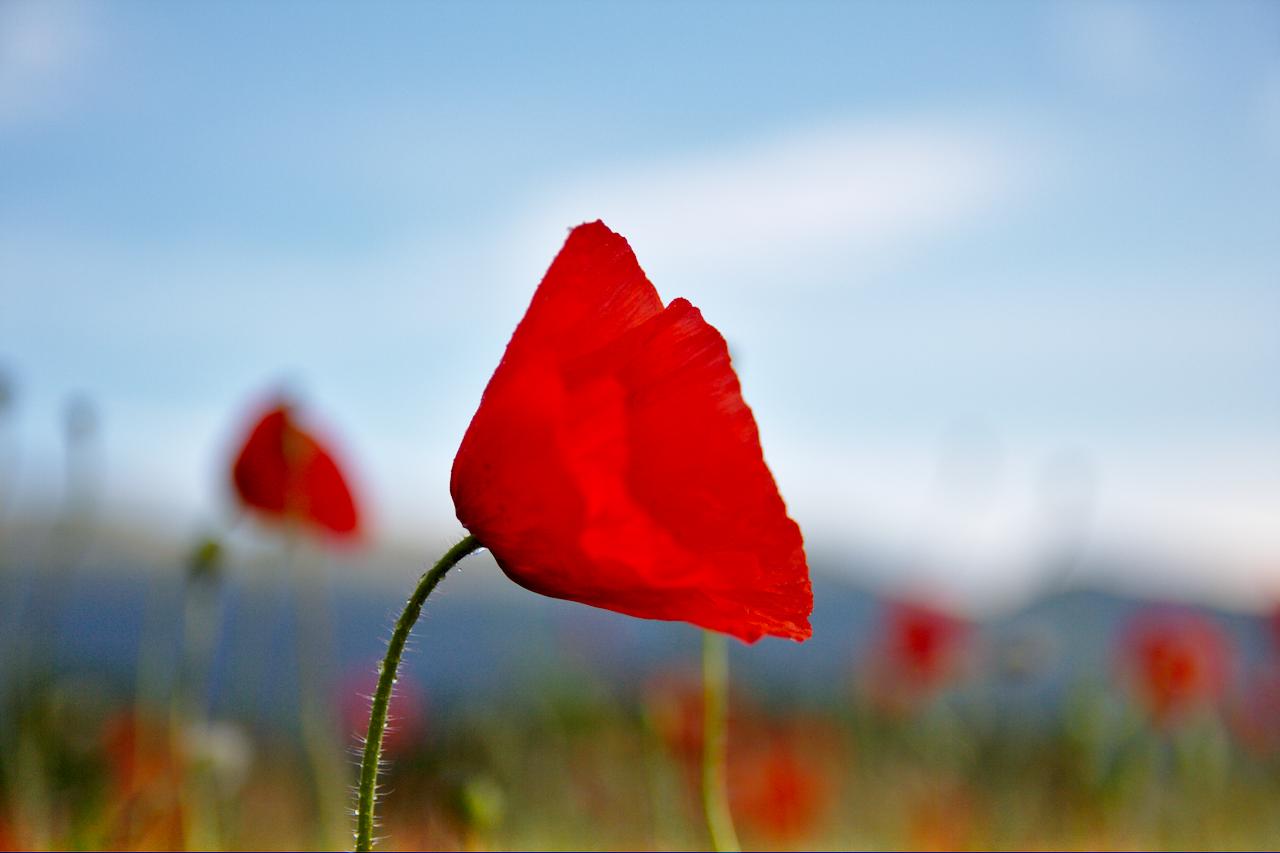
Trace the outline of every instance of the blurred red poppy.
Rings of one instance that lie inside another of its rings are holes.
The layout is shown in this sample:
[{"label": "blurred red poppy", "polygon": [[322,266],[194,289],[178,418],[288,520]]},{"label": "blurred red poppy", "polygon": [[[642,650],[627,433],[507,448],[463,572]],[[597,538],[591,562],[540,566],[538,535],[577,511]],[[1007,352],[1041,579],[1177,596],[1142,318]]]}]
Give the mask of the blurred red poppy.
[{"label": "blurred red poppy", "polygon": [[971,628],[969,622],[935,607],[918,601],[899,600],[886,603],[881,625],[881,633],[876,646],[872,674],[878,698],[892,705],[905,705],[921,701],[936,692],[955,678],[962,665]]},{"label": "blurred red poppy", "polygon": [[1266,616],[1266,620],[1271,648],[1272,657],[1280,658],[1280,601],[1272,605]]},{"label": "blurred red poppy", "polygon": [[1243,745],[1257,756],[1269,756],[1280,752],[1280,665],[1272,662],[1255,669],[1248,677],[1231,704],[1228,719],[1232,730]]},{"label": "blurred red poppy", "polygon": [[1130,680],[1140,699],[1156,721],[1163,724],[1172,722],[1192,710],[1212,704],[1220,698],[1227,684],[1231,653],[1230,644],[1220,628],[1210,619],[1189,611],[1153,608],[1141,612],[1134,617],[1121,638],[1122,661],[1128,669]]},{"label": "blurred red poppy", "polygon": [[684,298],[664,307],[624,238],[597,222],[575,228],[544,278],[485,391],[453,464],[451,490],[459,520],[492,553],[508,577],[533,591],[641,617],[685,621],[753,642],[765,634],[800,640],[810,637],[811,590],[800,530],[789,517],[762,454],[756,423],[742,396],[725,341]]},{"label": "blurred red poppy", "polygon": [[356,505],[346,479],[334,456],[318,439],[299,425],[290,405],[275,401],[260,417],[251,429],[233,463],[232,478],[237,497],[245,507],[274,522],[292,522],[336,538],[353,538],[359,535],[359,519]]},{"label": "blurred red poppy", "polygon": [[103,825],[108,833],[108,844],[120,850],[127,843],[153,849],[175,849],[182,839],[182,808],[180,794],[184,786],[183,762],[163,721],[146,717],[133,710],[124,710],[104,720],[100,734],[110,779]]},{"label": "blurred red poppy", "polygon": [[129,709],[118,713],[105,720],[100,733],[112,778],[112,791],[125,796],[132,796],[161,782],[168,783],[178,775],[181,763],[173,751],[168,733],[160,721],[148,719]]},{"label": "blurred red poppy", "polygon": [[733,811],[745,828],[772,843],[781,845],[801,841],[813,835],[827,811],[832,797],[832,782],[821,763],[800,748],[809,734],[802,730],[792,733],[775,733],[734,756],[731,765]]},{"label": "blurred red poppy", "polygon": [[644,693],[646,718],[670,753],[687,762],[696,762],[702,754],[704,705],[703,690],[699,676],[695,673],[673,671],[660,674],[646,682]]},{"label": "blurred red poppy", "polygon": [[[391,713],[382,743],[382,754],[387,757],[393,757],[423,742],[427,726],[427,707],[426,694],[417,682],[409,676],[400,675],[397,680],[395,693],[391,702]],[[371,702],[370,698],[376,690],[378,675],[376,668],[369,666],[347,676],[338,695],[340,716],[344,730],[361,737],[367,728]]]}]

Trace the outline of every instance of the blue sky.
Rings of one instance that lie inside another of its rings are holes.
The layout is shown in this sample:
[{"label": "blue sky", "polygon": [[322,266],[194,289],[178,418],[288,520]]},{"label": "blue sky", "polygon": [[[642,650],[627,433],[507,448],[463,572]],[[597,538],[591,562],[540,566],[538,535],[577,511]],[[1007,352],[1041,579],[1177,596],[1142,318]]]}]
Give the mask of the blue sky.
[{"label": "blue sky", "polygon": [[570,225],[599,217],[627,236],[663,297],[688,296],[728,336],[785,497],[815,548],[897,554],[894,582],[943,587],[966,599],[1008,595],[1035,582],[1036,558],[1060,538],[1084,534],[1090,548],[1174,557],[1187,576],[1110,578],[1244,600],[1280,592],[1280,13],[1268,3],[1098,4],[295,4],[0,4],[0,361],[20,390],[9,435],[21,452],[17,500],[32,509],[58,499],[58,413],[67,394],[87,392],[100,407],[112,514],[184,532],[226,507],[220,460],[252,401],[283,382],[300,394],[354,460],[382,537],[432,548],[455,530],[447,495],[447,469],[477,398],[533,288]]}]

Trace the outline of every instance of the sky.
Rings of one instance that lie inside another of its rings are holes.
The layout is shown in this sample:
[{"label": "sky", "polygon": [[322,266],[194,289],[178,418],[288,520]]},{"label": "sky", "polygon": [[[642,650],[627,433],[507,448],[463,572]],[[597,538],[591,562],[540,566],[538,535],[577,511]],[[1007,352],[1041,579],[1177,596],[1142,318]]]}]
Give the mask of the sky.
[{"label": "sky", "polygon": [[877,583],[928,588],[967,602],[1001,601],[1042,584],[1053,554],[1086,551],[1108,565],[1106,582],[1249,603],[1280,593],[1280,5],[1272,3],[759,3],[257,4],[2,2],[0,6],[0,364],[15,392],[0,433],[4,499],[21,515],[56,507],[63,481],[60,419],[70,397],[83,394],[98,410],[106,513],[116,522],[183,534],[227,515],[226,457],[257,403],[285,387],[348,458],[379,540],[432,550],[459,532],[447,494],[449,463],[486,382],[538,281],[572,224],[599,218],[626,236],[664,299],[686,296],[727,336],[783,497],[829,571],[870,572],[854,554],[880,554]]}]

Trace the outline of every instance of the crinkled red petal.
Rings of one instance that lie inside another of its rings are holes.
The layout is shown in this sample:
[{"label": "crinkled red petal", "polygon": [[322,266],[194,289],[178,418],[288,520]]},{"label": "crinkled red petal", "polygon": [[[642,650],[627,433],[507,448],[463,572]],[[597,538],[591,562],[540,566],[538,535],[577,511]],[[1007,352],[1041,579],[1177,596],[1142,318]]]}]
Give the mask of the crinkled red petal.
[{"label": "crinkled red petal", "polygon": [[647,618],[681,620],[753,641],[766,634],[802,640],[808,637],[812,595],[800,530],[789,517],[763,457],[754,417],[743,400],[724,339],[687,301],[678,298],[665,308],[624,239],[598,222],[575,228],[538,289],[482,399],[455,459],[451,487],[459,519],[493,554],[511,579],[537,592]]}]

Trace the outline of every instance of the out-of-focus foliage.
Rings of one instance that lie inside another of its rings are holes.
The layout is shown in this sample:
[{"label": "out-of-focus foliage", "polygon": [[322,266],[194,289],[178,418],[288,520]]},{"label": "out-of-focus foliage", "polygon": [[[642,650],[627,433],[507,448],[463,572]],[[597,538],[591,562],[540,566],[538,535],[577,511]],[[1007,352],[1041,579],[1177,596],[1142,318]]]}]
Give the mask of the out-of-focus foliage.
[{"label": "out-of-focus foliage", "polygon": [[[1139,705],[1120,702],[1103,684],[1080,684],[1060,714],[1015,726],[983,707],[939,700],[906,712],[856,688],[843,703],[782,704],[736,686],[729,763],[732,804],[746,844],[767,849],[827,847],[992,848],[1272,847],[1280,838],[1280,754],[1232,731],[1227,719],[1208,712],[1154,727]],[[457,705],[425,726],[412,719],[386,776],[385,827],[397,848],[573,848],[682,849],[706,846],[698,800],[696,761],[686,743],[700,739],[696,722],[675,725],[665,709],[679,707],[680,679],[654,678],[636,693],[588,679],[553,684],[538,701],[476,701]],[[303,753],[288,735],[226,722],[198,726],[95,693],[85,683],[43,683],[15,712],[0,759],[4,783],[0,838],[7,846],[149,847],[213,844],[238,848],[308,847],[313,843],[315,795]],[[321,783],[338,791],[353,780],[332,777]]]}]

